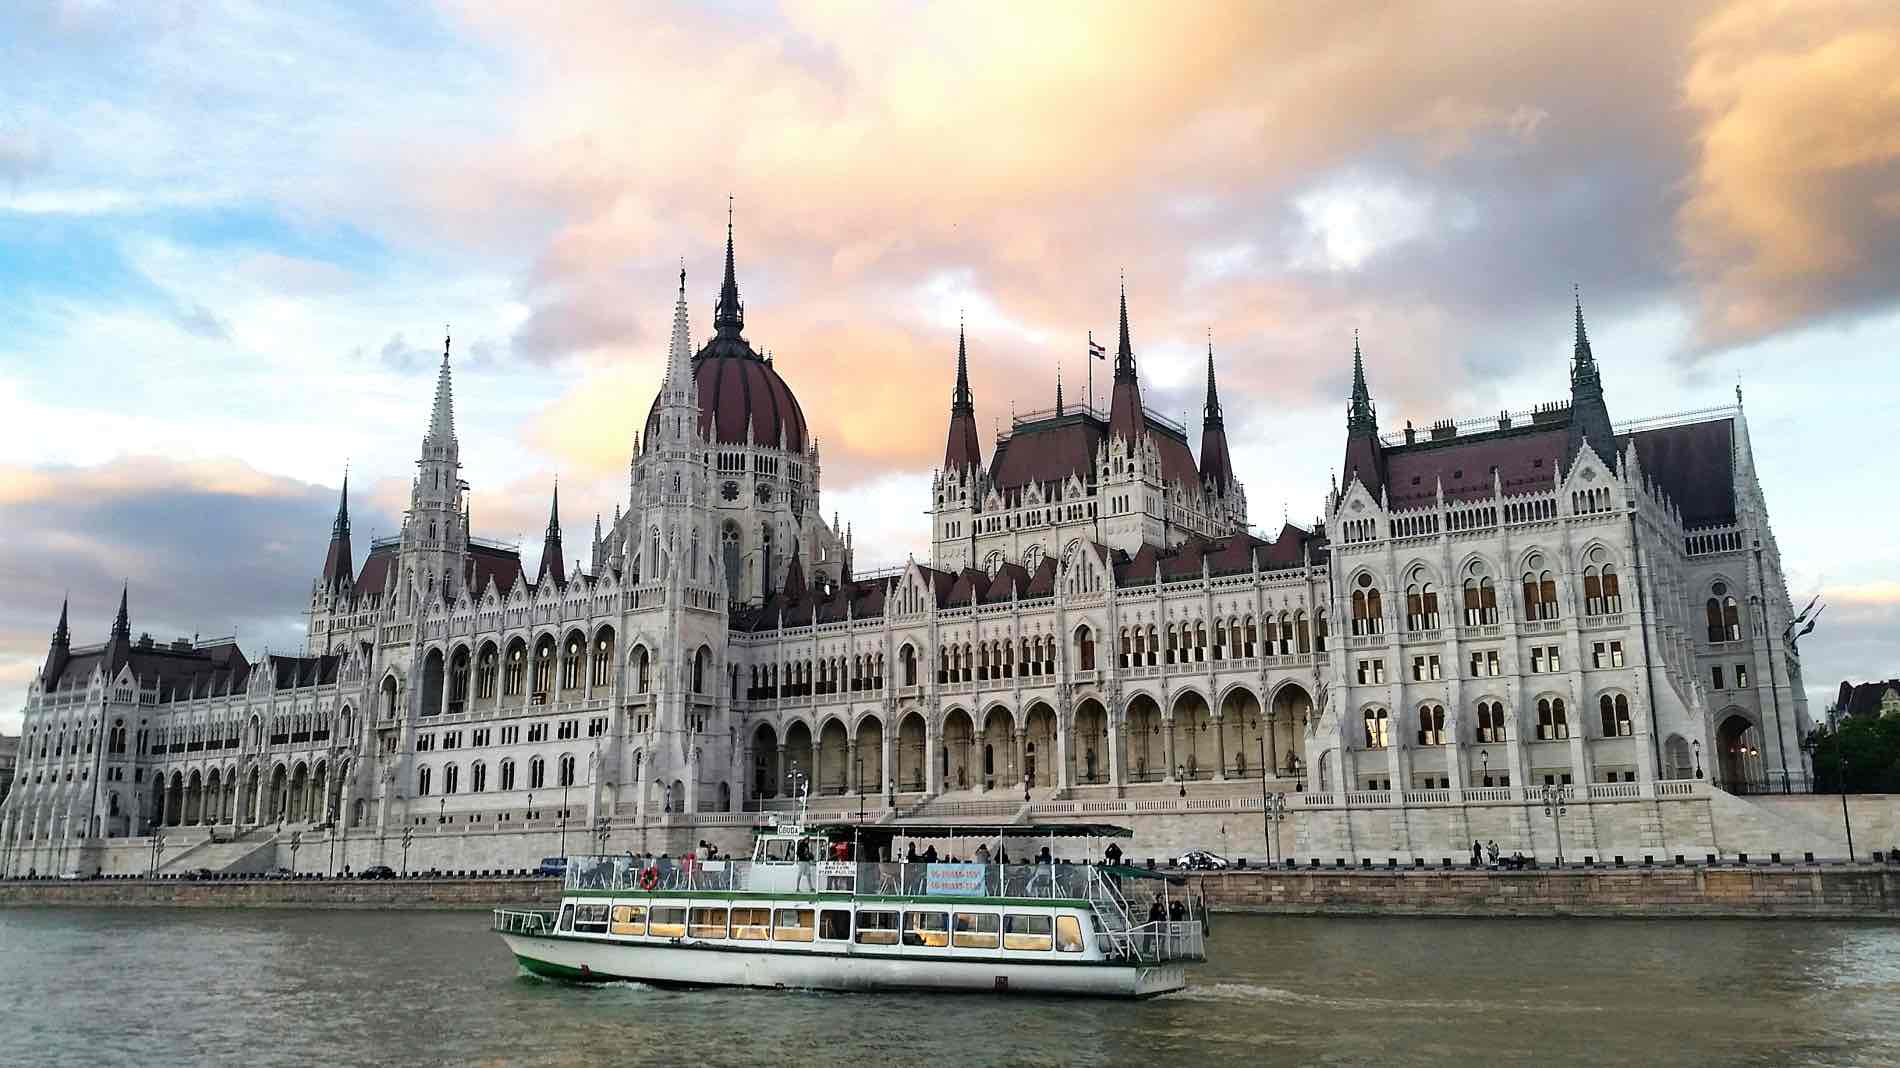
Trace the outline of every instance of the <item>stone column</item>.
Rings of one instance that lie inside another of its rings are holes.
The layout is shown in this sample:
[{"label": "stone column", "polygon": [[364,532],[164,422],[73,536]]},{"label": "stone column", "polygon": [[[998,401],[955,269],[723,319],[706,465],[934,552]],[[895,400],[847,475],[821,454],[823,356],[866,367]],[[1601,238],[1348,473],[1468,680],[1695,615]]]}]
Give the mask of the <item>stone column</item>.
[{"label": "stone column", "polygon": [[896,752],[896,741],[895,732],[888,727],[881,732],[880,768],[882,781],[874,784],[874,789],[883,793],[888,798],[894,798],[894,791],[885,791],[886,784],[895,782],[898,778],[898,769],[894,760]]},{"label": "stone column", "polygon": [[1224,710],[1215,708],[1212,712],[1211,721],[1217,740],[1217,760],[1214,771],[1213,780],[1217,782],[1226,782],[1227,756],[1224,723]]},{"label": "stone column", "polygon": [[942,741],[939,725],[935,716],[927,715],[925,724],[924,781],[926,795],[932,797],[940,795],[944,788],[941,766],[942,757],[941,753]]}]

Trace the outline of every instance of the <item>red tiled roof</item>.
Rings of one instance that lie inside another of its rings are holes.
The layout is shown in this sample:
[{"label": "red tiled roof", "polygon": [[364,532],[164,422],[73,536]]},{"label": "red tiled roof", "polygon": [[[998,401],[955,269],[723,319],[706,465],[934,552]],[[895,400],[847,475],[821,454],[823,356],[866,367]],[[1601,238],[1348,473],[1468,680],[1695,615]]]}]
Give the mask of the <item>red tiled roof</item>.
[{"label": "red tiled roof", "polygon": [[397,560],[397,546],[392,543],[374,548],[366,557],[355,584],[355,591],[380,595],[385,591],[391,569]]},{"label": "red tiled roof", "polygon": [[1564,454],[1567,437],[1566,424],[1538,424],[1436,441],[1427,440],[1385,449],[1389,505],[1395,511],[1433,504],[1441,478],[1447,500],[1473,500],[1491,496],[1493,467],[1497,468],[1506,495],[1550,490],[1555,484],[1555,470]]},{"label": "red tiled roof", "polygon": [[485,591],[490,577],[494,580],[500,594],[506,595],[523,576],[519,551],[476,544],[470,544],[466,562],[466,582],[471,593],[478,596]]}]

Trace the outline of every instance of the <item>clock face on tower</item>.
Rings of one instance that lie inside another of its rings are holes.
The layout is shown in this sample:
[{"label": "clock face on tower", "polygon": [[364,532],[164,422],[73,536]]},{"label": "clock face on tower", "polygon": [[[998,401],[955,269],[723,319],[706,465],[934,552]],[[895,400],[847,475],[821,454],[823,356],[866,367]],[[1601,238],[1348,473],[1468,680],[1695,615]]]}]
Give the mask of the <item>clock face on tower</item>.
[{"label": "clock face on tower", "polygon": [[721,490],[721,494],[724,500],[729,501],[735,501],[739,495],[739,484],[735,481],[727,481],[722,484]]}]

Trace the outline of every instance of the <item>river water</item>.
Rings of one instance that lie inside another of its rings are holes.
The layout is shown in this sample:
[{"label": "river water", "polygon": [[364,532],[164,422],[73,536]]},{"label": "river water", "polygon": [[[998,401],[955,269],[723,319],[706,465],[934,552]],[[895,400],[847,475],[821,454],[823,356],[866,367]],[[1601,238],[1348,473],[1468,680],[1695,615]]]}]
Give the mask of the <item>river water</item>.
[{"label": "river water", "polygon": [[156,910],[0,910],[0,1063],[21,1065],[178,1064],[781,1065],[1139,1064],[1172,1066],[1246,1064],[1789,1064],[1900,1065],[1900,926],[1796,921],[1458,920],[1221,916],[1189,992],[1140,1003],[994,997],[655,990],[632,984],[580,989],[520,975],[481,913]]}]

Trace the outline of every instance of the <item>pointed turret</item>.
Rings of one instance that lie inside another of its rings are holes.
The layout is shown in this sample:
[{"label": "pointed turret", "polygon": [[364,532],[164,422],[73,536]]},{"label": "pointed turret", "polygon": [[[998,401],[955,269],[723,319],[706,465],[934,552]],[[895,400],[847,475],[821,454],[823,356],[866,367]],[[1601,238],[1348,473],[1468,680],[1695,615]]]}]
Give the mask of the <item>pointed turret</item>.
[{"label": "pointed turret", "polygon": [[1353,360],[1353,382],[1347,422],[1348,437],[1343,472],[1343,487],[1348,490],[1355,479],[1377,498],[1384,492],[1385,476],[1382,448],[1378,436],[1376,409],[1371,397],[1365,374],[1363,358],[1358,335],[1355,330]]},{"label": "pointed turret", "polygon": [[431,445],[444,446],[455,442],[451,370],[450,365],[450,337],[445,333],[444,349],[439,371],[430,424],[424,443],[425,449]]},{"label": "pointed turret", "polygon": [[565,585],[566,581],[559,516],[558,478],[553,488],[549,521],[545,532],[543,550],[539,566],[540,570],[538,581],[546,581],[551,578],[557,587]]},{"label": "pointed turret", "polygon": [[55,684],[69,658],[70,652],[70,631],[68,623],[68,600],[63,598],[59,620],[52,635],[48,656],[41,674],[42,687],[50,690]]},{"label": "pointed turret", "polygon": [[1573,360],[1570,371],[1572,396],[1571,415],[1563,469],[1566,476],[1586,442],[1603,464],[1614,465],[1616,455],[1614,430],[1605,404],[1600,374],[1589,343],[1580,302],[1580,292],[1575,297],[1575,331]]},{"label": "pointed turret", "polygon": [[975,422],[973,398],[969,382],[965,333],[960,323],[956,381],[952,401],[943,470],[947,474],[981,466],[980,446]]},{"label": "pointed turret", "polygon": [[[672,387],[678,376],[691,377],[692,353],[689,316],[686,295],[686,272],[682,264],[679,276],[679,284],[670,339],[665,381],[668,389]],[[730,283],[731,262],[728,258],[728,279]]]},{"label": "pointed turret", "polygon": [[1210,340],[1208,347],[1206,396],[1200,458],[1200,473],[1204,484],[1222,493],[1233,482],[1233,471],[1217,389],[1212,346]]},{"label": "pointed turret", "polygon": [[726,249],[724,280],[715,310],[714,326],[718,337],[737,339],[742,334],[744,325],[743,306],[740,302],[736,280],[731,197],[729,198],[728,239]]},{"label": "pointed turret", "polygon": [[1131,342],[1124,280],[1121,288],[1119,311],[1119,338],[1110,411],[1109,426],[1111,436],[1120,436],[1132,442],[1140,440],[1145,427],[1145,417],[1140,394],[1137,370]]},{"label": "pointed turret", "polygon": [[129,587],[122,586],[121,599],[104,653],[104,666],[109,675],[114,674],[129,661],[131,649],[131,630],[129,621],[128,598]]},{"label": "pointed turret", "polygon": [[348,512],[348,473],[346,469],[340,493],[339,506],[333,524],[333,530],[320,579],[320,585],[327,592],[336,593],[348,582],[354,573],[352,548],[350,539],[351,527]]}]

